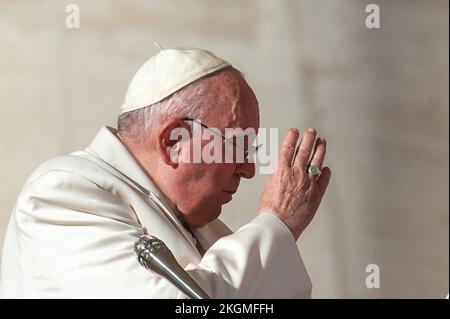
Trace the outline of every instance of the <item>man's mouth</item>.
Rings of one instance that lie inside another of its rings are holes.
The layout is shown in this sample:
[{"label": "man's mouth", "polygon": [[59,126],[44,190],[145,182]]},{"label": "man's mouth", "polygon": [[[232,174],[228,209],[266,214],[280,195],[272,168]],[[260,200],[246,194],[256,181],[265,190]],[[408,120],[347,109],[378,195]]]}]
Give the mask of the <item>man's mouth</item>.
[{"label": "man's mouth", "polygon": [[237,190],[225,190],[223,191],[232,195],[235,193],[236,193]]}]

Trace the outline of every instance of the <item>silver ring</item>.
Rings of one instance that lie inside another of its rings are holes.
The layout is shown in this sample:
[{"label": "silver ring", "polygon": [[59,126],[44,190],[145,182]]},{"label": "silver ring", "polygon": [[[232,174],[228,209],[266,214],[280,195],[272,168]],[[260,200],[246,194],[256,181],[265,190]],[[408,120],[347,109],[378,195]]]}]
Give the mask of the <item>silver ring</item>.
[{"label": "silver ring", "polygon": [[321,174],[321,170],[318,166],[310,165],[312,166],[308,166],[307,170],[308,174],[313,176],[317,176]]}]

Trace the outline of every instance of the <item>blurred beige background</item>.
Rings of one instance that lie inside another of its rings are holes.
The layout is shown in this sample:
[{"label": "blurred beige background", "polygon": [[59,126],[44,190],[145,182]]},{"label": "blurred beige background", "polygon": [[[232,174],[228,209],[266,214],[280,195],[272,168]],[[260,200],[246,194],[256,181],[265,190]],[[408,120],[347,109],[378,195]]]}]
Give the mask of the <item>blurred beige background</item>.
[{"label": "blurred beige background", "polygon": [[[55,156],[85,148],[103,124],[114,125],[129,80],[140,65],[159,50],[151,43],[158,41],[164,47],[190,45],[209,49],[230,60],[244,70],[261,103],[262,127],[279,127],[283,135],[289,127],[315,127],[328,141],[328,163],[333,169],[332,182],[315,219],[298,242],[314,285],[313,298],[442,298],[447,294],[449,278],[448,115],[448,0],[403,0],[375,1],[381,8],[381,29],[367,29],[365,8],[369,1],[352,0],[278,1],[274,0],[232,1],[105,1],[0,1],[0,245],[3,238],[10,212],[25,179],[40,163]],[[234,230],[254,217],[265,174],[244,182],[234,201],[224,207],[223,218]],[[67,29],[65,8],[68,3],[77,3],[81,11],[80,29]],[[380,268],[380,289],[368,289],[365,284],[367,264],[377,264]]]}]

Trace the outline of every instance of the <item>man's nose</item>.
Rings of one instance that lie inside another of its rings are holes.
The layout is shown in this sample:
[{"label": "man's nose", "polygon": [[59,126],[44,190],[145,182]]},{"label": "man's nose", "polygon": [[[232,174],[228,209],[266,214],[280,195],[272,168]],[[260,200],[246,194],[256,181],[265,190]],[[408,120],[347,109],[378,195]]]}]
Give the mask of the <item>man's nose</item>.
[{"label": "man's nose", "polygon": [[249,179],[254,177],[255,173],[255,164],[253,163],[243,163],[237,166],[236,173],[237,174],[241,177]]}]

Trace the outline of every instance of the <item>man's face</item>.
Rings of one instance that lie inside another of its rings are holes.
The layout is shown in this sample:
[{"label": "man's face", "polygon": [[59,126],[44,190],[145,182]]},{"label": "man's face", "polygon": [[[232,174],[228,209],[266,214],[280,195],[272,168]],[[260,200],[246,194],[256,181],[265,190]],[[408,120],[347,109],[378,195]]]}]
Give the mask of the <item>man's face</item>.
[{"label": "man's face", "polygon": [[[222,210],[222,205],[231,201],[233,193],[237,191],[241,178],[252,178],[255,173],[254,163],[243,162],[221,163],[206,163],[202,160],[199,164],[187,161],[178,165],[176,174],[179,178],[173,194],[176,200],[177,206],[189,224],[194,227],[202,227],[219,216]],[[250,128],[257,132],[259,125],[259,112],[258,103],[251,89],[242,77],[236,72],[224,72],[223,76],[217,76],[213,86],[217,92],[217,97],[214,101],[214,112],[201,119],[203,124],[209,127],[219,129],[224,137],[226,128],[240,128],[244,130]],[[199,136],[195,136],[189,141],[190,155],[194,150],[194,139]],[[231,147],[236,151],[232,143],[223,142],[223,152]],[[250,143],[245,143],[242,147],[247,150]],[[202,147],[210,142],[202,140]],[[205,130],[199,126],[195,129]],[[193,122],[191,127],[198,124]]]}]

